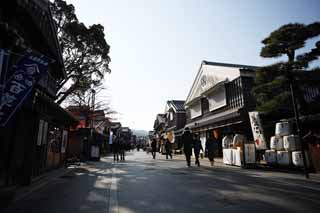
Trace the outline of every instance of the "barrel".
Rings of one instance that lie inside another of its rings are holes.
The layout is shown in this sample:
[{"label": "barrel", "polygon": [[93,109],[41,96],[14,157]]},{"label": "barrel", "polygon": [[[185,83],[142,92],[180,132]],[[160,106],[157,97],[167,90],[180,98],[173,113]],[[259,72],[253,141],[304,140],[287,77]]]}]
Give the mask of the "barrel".
[{"label": "barrel", "polygon": [[283,138],[280,136],[272,136],[270,140],[270,147],[273,151],[274,150],[280,151],[284,149],[283,142]]},{"label": "barrel", "polygon": [[290,127],[289,122],[285,121],[284,122],[280,122],[276,123],[275,134],[275,135],[280,136],[290,135],[291,134],[290,131]]},{"label": "barrel", "polygon": [[244,135],[240,134],[235,134],[234,138],[233,136],[233,140],[232,144],[233,142],[233,146],[234,148],[241,147],[242,147],[246,140],[246,137]]},{"label": "barrel", "polygon": [[298,135],[287,135],[289,136],[284,136],[283,139],[283,145],[285,150],[290,151],[299,151],[301,149],[301,145],[300,140]]},{"label": "barrel", "polygon": [[265,159],[268,164],[275,164],[277,161],[276,155],[276,151],[274,150],[266,150],[265,153]]},{"label": "barrel", "polygon": [[223,148],[227,148],[231,147],[231,146],[233,143],[233,138],[229,136],[225,136],[222,140],[222,146]]},{"label": "barrel", "polygon": [[[292,152],[292,159],[293,165],[299,167],[303,167],[303,162],[302,151],[296,151]],[[306,163],[309,168],[310,163],[309,165],[309,160],[307,152],[305,152],[306,162]]]},{"label": "barrel", "polygon": [[277,161],[279,165],[289,166],[291,163],[291,153],[288,151],[277,151]]}]

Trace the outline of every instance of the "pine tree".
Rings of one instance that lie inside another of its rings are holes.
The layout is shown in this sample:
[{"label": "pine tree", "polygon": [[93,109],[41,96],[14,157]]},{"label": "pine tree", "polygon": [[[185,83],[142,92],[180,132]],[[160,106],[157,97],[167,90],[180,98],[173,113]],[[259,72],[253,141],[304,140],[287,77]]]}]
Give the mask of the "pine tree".
[{"label": "pine tree", "polygon": [[291,103],[290,89],[289,82],[296,77],[295,71],[304,69],[305,71],[309,66],[310,62],[316,60],[320,55],[320,41],[316,42],[315,47],[309,52],[296,56],[296,50],[304,47],[307,40],[320,35],[320,22],[316,22],[309,25],[300,24],[298,23],[285,25],[274,31],[266,38],[262,42],[264,45],[261,51],[260,56],[267,58],[273,58],[280,57],[284,55],[288,56],[288,61],[278,63],[260,68],[256,74],[256,78],[254,87],[252,91],[257,101],[257,110],[266,114],[275,115],[292,114],[293,111]]}]

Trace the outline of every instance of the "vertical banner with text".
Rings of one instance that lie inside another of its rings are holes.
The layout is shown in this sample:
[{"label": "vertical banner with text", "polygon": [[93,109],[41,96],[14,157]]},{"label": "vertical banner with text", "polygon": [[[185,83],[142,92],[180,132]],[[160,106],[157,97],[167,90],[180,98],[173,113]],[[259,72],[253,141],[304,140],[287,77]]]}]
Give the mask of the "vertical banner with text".
[{"label": "vertical banner with text", "polygon": [[253,135],[255,144],[257,150],[263,150],[267,149],[267,144],[265,139],[261,122],[259,112],[255,111],[251,112],[249,112],[249,116],[252,130]]},{"label": "vertical banner with text", "polygon": [[40,79],[40,76],[48,71],[48,59],[44,56],[39,56],[34,54],[30,51],[28,51],[20,57],[16,64],[9,68],[12,74],[4,83],[3,90],[1,95],[0,104],[0,126],[5,126],[21,105],[27,98],[36,82]]}]

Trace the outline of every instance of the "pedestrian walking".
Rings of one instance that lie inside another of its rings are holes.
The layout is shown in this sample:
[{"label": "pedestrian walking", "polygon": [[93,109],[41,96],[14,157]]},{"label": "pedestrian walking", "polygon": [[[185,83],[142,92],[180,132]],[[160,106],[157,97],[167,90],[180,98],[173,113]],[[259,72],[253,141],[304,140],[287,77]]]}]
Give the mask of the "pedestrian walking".
[{"label": "pedestrian walking", "polygon": [[124,161],[125,159],[125,154],[126,144],[124,140],[125,139],[120,139],[119,149],[120,151],[119,150],[120,154],[120,160]]},{"label": "pedestrian walking", "polygon": [[184,152],[186,159],[188,168],[189,167],[191,166],[191,160],[192,150],[193,140],[192,135],[189,128],[187,127],[186,127],[182,136],[182,139],[184,148]]},{"label": "pedestrian walking", "polygon": [[119,161],[119,149],[120,149],[119,145],[120,147],[119,142],[119,138],[115,138],[115,140],[113,142],[112,146],[114,158],[114,161]]},{"label": "pedestrian walking", "polygon": [[214,164],[214,157],[215,149],[217,141],[216,140],[213,136],[213,134],[209,134],[206,141],[206,149],[205,147],[207,154],[207,155],[211,165],[212,167]]},{"label": "pedestrian walking", "polygon": [[199,168],[200,164],[199,157],[201,149],[203,152],[203,148],[201,143],[200,136],[197,134],[194,135],[193,146],[195,158],[196,160],[195,159],[195,164],[198,165]]},{"label": "pedestrian walking", "polygon": [[157,139],[153,138],[151,144],[151,151],[153,159],[155,159],[156,158],[157,144],[156,140]]},{"label": "pedestrian walking", "polygon": [[165,146],[166,154],[166,158],[167,160],[169,155],[172,160],[172,148],[171,143],[168,138],[165,140]]}]

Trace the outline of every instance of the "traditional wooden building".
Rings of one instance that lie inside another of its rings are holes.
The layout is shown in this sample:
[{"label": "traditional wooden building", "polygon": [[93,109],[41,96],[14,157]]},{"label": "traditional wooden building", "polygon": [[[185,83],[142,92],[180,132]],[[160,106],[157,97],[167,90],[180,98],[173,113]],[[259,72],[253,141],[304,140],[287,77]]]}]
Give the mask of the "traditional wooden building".
[{"label": "traditional wooden building", "polygon": [[157,143],[157,148],[159,151],[162,150],[162,147],[164,143],[163,139],[165,134],[166,116],[165,114],[157,114],[155,119],[153,128],[154,128],[153,134],[152,138],[156,139]]},{"label": "traditional wooden building", "polygon": [[76,158],[84,160],[92,159],[92,155],[100,157],[93,157],[97,159],[100,158],[101,153],[106,153],[109,149],[108,136],[109,134],[108,129],[112,123],[105,116],[104,110],[93,110],[86,106],[70,106],[66,108],[73,116],[79,120],[79,124],[75,128],[71,129],[69,137],[69,141],[67,153],[69,158]]},{"label": "traditional wooden building", "polygon": [[202,143],[204,143],[208,134],[214,134],[218,139],[219,154],[222,154],[222,149],[221,140],[223,135],[227,132],[241,133],[246,135],[250,140],[252,136],[248,113],[248,111],[252,111],[255,107],[255,101],[251,94],[251,90],[253,85],[255,74],[257,67],[244,65],[220,63],[203,61],[196,76],[185,103],[187,116],[186,127],[189,127],[192,131],[200,134]]},{"label": "traditional wooden building", "polygon": [[[10,91],[17,94],[28,86],[30,89],[26,95],[19,101],[19,105],[14,105],[12,100],[10,107],[16,108],[9,119],[4,122],[0,128],[0,196],[1,194],[1,189],[12,188],[16,186],[29,184],[36,178],[45,172],[62,164],[64,160],[69,126],[78,123],[71,115],[54,102],[58,87],[58,81],[66,77],[61,51],[58,41],[55,24],[52,18],[49,6],[49,1],[45,0],[12,0],[2,2],[0,6],[0,47],[7,60],[2,57],[0,61],[0,83],[3,89],[7,85],[10,79],[15,78],[16,90],[11,87]],[[18,70],[19,74],[14,69],[19,61],[33,59],[39,68],[40,63],[47,66],[46,70],[38,79],[34,78],[31,82],[24,77],[33,73],[34,69],[24,69]],[[9,106],[8,102],[3,102],[4,98],[7,94],[1,91],[0,95],[2,100],[1,107],[2,111],[5,103]],[[47,63],[42,61],[43,56],[49,59]],[[4,115],[1,111],[0,115]],[[31,50],[31,53],[26,50]],[[29,54],[28,58],[25,57]]]},{"label": "traditional wooden building", "polygon": [[154,134],[156,137],[160,137],[165,131],[166,117],[166,115],[164,114],[157,114],[155,119],[153,129],[154,127]]},{"label": "traditional wooden building", "polygon": [[166,122],[165,123],[165,129],[166,135],[173,144],[174,142],[174,149],[180,149],[182,146],[182,142],[181,138],[186,121],[186,112],[184,107],[185,101],[179,100],[169,100],[171,101],[167,101],[165,109]]}]

